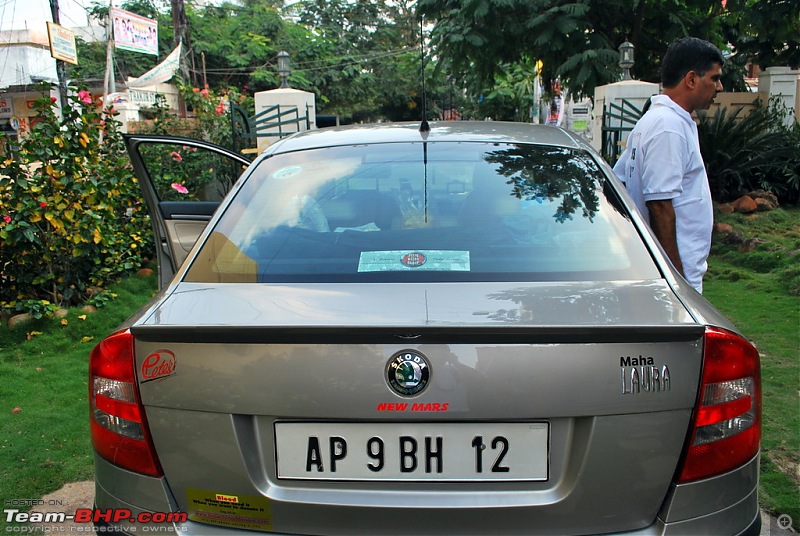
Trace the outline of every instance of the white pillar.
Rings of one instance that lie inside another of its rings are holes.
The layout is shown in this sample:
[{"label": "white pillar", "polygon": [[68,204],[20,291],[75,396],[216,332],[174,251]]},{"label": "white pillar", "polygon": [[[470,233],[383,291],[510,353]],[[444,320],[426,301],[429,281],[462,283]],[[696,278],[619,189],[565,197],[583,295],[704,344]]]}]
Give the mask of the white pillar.
[{"label": "white pillar", "polygon": [[[597,151],[602,151],[602,140],[603,112],[609,103],[614,103],[620,105],[623,98],[641,110],[649,97],[659,94],[659,84],[652,83],[635,80],[628,80],[597,87],[594,96],[593,116],[591,128],[591,144]],[[622,141],[626,139],[628,135],[623,135]],[[623,126],[618,123],[613,126]]]},{"label": "white pillar", "polygon": [[[280,88],[278,89],[258,92],[254,95],[256,115],[275,106],[280,106],[280,111],[297,110],[298,117],[305,117],[308,113],[308,129],[316,129],[315,94],[290,88]],[[306,122],[302,121],[299,123],[284,125],[280,127],[263,128],[259,130],[264,136],[258,138],[258,147],[262,149],[279,139],[279,132],[285,135],[306,130]],[[288,116],[282,119],[288,122],[292,117]]]},{"label": "white pillar", "polygon": [[770,67],[759,73],[759,92],[766,93],[771,97],[778,97],[790,112],[786,119],[787,126],[799,120],[797,107],[798,97],[798,90],[800,71],[794,70],[788,67]]}]

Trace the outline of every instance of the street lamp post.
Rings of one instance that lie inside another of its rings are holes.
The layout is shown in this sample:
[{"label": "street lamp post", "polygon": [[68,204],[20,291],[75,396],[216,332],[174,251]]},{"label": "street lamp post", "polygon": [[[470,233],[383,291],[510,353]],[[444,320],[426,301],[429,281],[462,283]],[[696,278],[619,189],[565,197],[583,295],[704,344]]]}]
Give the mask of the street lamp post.
[{"label": "street lamp post", "polygon": [[620,56],[619,65],[623,70],[623,80],[630,80],[632,79],[630,71],[634,64],[634,45],[627,41],[627,38],[619,47]]},{"label": "street lamp post", "polygon": [[290,56],[288,52],[284,51],[280,51],[277,56],[277,71],[281,78],[281,83],[280,88],[289,88],[288,77],[291,71],[290,62]]}]

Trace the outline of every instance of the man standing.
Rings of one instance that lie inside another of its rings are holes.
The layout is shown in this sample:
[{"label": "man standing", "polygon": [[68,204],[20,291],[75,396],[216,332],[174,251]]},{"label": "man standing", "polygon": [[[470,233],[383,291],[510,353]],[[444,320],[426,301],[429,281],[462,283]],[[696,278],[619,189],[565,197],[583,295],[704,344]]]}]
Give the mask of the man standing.
[{"label": "man standing", "polygon": [[720,80],[724,61],[721,52],[711,43],[695,38],[684,38],[671,43],[662,61],[661,73],[663,94],[652,97],[652,106],[638,122],[628,138],[626,148],[613,170],[626,187],[674,266],[698,292],[702,292],[702,280],[707,268],[707,258],[710,250],[713,221],[713,209],[708,181],[699,146],[697,127],[691,116],[693,111],[708,109],[716,96],[723,88]]}]

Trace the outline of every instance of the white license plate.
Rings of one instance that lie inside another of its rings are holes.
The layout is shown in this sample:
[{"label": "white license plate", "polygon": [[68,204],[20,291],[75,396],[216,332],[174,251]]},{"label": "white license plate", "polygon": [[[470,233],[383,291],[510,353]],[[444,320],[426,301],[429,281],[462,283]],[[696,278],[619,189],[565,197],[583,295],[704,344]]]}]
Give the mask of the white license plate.
[{"label": "white license plate", "polygon": [[286,479],[327,480],[428,481],[546,481],[548,477],[548,462],[549,424],[544,422],[528,423],[310,423],[276,422],[275,430],[278,478]]}]

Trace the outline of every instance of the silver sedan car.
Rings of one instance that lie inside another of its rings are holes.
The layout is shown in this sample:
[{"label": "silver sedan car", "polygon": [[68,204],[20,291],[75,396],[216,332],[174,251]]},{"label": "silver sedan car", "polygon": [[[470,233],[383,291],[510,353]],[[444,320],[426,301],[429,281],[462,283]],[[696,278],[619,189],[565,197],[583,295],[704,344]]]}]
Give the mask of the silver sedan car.
[{"label": "silver sedan car", "polygon": [[153,219],[162,288],[156,298],[92,351],[90,367],[91,430],[96,462],[96,523],[117,530],[167,530],[196,535],[253,534],[624,534],[629,535],[758,534],[760,523],[757,495],[761,424],[760,361],[754,346],[677,274],[606,163],[584,141],[561,129],[521,124],[448,122],[420,130],[419,124],[387,124],[314,130],[275,142],[251,163],[239,155],[196,140],[133,135],[125,140]]}]

